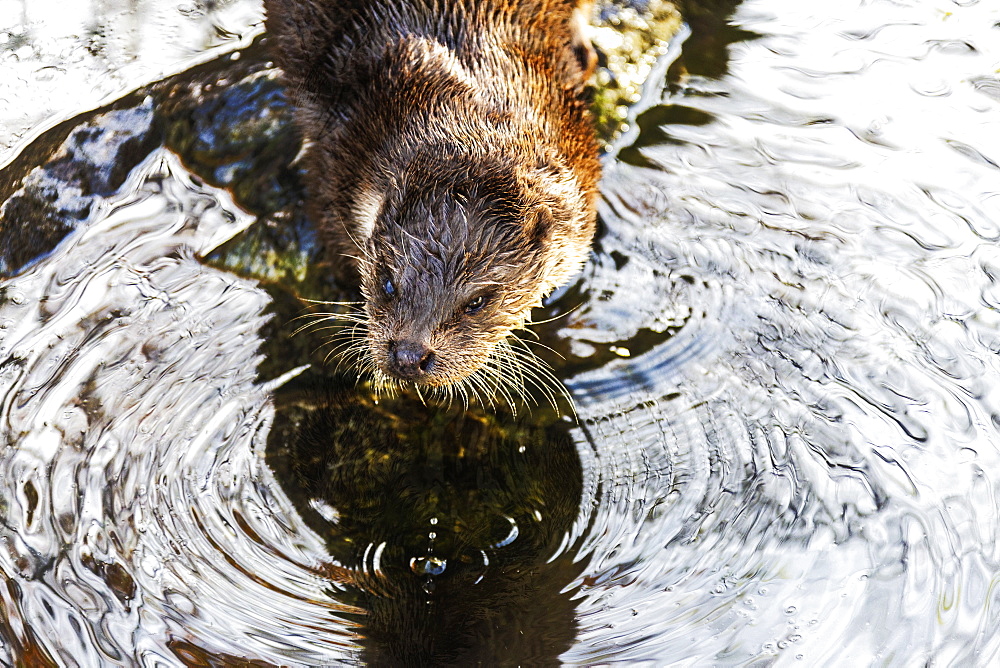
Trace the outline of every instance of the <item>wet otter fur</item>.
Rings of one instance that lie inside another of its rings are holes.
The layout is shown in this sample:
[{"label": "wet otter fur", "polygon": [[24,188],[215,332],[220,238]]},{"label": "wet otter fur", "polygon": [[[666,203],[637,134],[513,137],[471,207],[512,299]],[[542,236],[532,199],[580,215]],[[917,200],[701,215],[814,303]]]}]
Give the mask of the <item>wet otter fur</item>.
[{"label": "wet otter fur", "polygon": [[599,161],[585,87],[596,58],[580,30],[589,15],[589,4],[568,0],[266,0],[267,28],[306,142],[304,153],[308,205],[331,252],[331,264],[347,268],[343,276],[359,284],[364,306],[346,319],[353,322],[341,352],[374,376],[377,385],[393,387],[401,383],[465,394],[506,394],[514,381],[540,383],[543,372],[507,339],[530,320],[530,310],[581,267],[594,236]]}]

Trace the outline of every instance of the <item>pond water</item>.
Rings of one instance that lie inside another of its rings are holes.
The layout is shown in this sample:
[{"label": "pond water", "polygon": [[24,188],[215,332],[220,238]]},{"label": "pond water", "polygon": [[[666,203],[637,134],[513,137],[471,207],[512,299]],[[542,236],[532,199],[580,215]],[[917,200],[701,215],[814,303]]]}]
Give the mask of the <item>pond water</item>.
[{"label": "pond water", "polygon": [[[326,363],[318,334],[291,335],[307,300],[350,296],[327,280],[301,206],[295,129],[258,33],[260,7],[253,3],[104,3],[127,18],[93,26],[86,15],[61,38],[9,1],[11,27],[0,33],[0,62],[21,68],[1,92],[7,164],[0,172],[0,582],[0,665],[595,665],[990,666],[1000,660],[1000,284],[1000,6],[976,0],[691,2],[644,22],[657,3],[605,4],[594,39],[606,51],[599,99],[607,142],[600,236],[584,274],[538,315],[538,352],[565,384],[576,409],[438,406],[408,396],[383,401]],[[188,45],[172,53],[142,47],[150,20]],[[118,84],[85,84],[89,94],[57,95],[106,69]],[[54,53],[75,65],[47,71]]]}]

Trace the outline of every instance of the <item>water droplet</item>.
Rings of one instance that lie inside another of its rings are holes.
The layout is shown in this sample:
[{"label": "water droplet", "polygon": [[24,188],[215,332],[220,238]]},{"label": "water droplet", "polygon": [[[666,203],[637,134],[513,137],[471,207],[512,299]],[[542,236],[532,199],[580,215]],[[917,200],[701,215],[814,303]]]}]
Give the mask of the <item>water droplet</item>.
[{"label": "water droplet", "polygon": [[427,575],[434,576],[441,575],[446,570],[447,560],[434,557],[420,557],[411,559],[410,564],[411,570],[418,575]]}]

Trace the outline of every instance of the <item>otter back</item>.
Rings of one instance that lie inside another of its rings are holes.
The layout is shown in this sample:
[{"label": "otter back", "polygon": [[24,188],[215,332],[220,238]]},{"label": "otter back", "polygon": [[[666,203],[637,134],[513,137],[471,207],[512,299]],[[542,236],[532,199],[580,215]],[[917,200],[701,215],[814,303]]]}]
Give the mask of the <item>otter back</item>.
[{"label": "otter back", "polygon": [[357,360],[378,378],[438,387],[456,384],[495,363],[499,344],[516,328],[523,326],[542,297],[574,274],[587,257],[594,230],[599,162],[584,88],[595,59],[581,31],[589,5],[557,0],[421,2],[354,2],[310,0],[267,0],[267,27],[306,141],[304,157],[308,206],[329,249],[330,269],[359,285],[365,301],[367,350]]}]

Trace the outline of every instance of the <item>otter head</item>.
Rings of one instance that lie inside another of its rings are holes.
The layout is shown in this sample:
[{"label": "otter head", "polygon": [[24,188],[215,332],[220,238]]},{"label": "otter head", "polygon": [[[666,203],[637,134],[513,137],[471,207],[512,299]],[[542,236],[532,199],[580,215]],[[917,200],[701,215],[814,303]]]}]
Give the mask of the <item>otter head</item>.
[{"label": "otter head", "polygon": [[516,351],[504,342],[514,329],[522,327],[543,297],[579,266],[588,249],[589,233],[572,249],[562,242],[553,214],[555,199],[541,200],[511,178],[504,182],[494,176],[442,185],[401,183],[387,191],[372,208],[371,226],[357,258],[367,326],[367,365],[381,384],[412,383],[421,388],[437,388],[449,393],[457,387],[461,395],[501,392],[514,376],[524,375],[524,351]]}]

